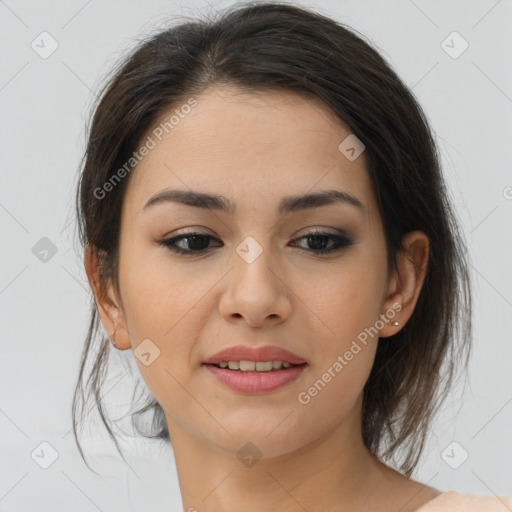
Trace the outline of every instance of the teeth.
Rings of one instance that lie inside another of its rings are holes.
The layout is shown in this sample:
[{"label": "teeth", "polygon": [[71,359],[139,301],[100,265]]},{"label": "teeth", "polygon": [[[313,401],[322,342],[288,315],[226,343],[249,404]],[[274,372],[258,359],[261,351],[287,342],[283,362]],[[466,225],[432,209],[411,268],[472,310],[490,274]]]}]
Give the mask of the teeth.
[{"label": "teeth", "polygon": [[274,360],[275,361],[258,362],[243,360],[240,361],[224,361],[220,362],[218,366],[221,368],[229,368],[230,370],[251,371],[260,371],[262,372],[267,371],[278,370],[282,368],[288,369],[293,365],[291,363]]},{"label": "teeth", "polygon": [[260,371],[269,371],[273,369],[273,362],[271,361],[267,361],[269,362],[256,362],[254,366],[255,366],[255,370]]}]

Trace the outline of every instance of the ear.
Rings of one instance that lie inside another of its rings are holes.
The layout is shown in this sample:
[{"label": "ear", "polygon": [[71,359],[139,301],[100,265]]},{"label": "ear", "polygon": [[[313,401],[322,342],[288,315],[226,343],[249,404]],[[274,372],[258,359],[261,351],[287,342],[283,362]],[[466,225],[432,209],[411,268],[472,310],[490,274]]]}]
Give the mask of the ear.
[{"label": "ear", "polygon": [[132,348],[131,342],[126,327],[124,315],[118,299],[115,293],[114,288],[111,282],[105,283],[100,280],[101,258],[97,251],[94,251],[88,243],[84,251],[84,265],[90,285],[93,291],[97,308],[103,325],[109,337],[115,328],[115,344],[118,349],[125,349]]},{"label": "ear", "polygon": [[[390,280],[385,301],[381,313],[389,319],[379,331],[379,337],[386,337],[396,334],[405,324],[413,313],[425,278],[428,263],[429,251],[429,240],[426,234],[421,231],[411,231],[403,237],[404,250],[397,252],[397,270]],[[394,321],[399,322],[398,326],[393,325]],[[395,315],[391,317],[391,311],[395,311]]]}]

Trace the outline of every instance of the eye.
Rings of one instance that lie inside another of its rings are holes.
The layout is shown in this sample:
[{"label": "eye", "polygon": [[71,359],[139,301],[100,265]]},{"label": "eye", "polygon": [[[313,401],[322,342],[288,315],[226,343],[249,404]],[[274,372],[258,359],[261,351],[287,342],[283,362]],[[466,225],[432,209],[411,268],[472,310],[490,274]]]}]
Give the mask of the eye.
[{"label": "eye", "polygon": [[[309,251],[315,254],[328,254],[342,249],[347,246],[354,244],[354,241],[346,233],[336,234],[325,232],[315,231],[296,239],[297,240],[306,239],[307,243],[313,246],[315,249]],[[326,248],[329,239],[330,240],[334,241],[329,248]]]},{"label": "eye", "polygon": [[[176,253],[190,256],[199,255],[207,252],[208,242],[211,240],[218,240],[210,235],[196,232],[189,232],[170,239],[161,240],[160,243]],[[178,242],[184,245],[190,244],[191,249],[184,249],[178,246]]]},{"label": "eye", "polygon": [[[164,239],[158,242],[174,252],[180,254],[187,256],[192,256],[201,255],[209,252],[209,242],[214,239],[222,244],[219,240],[212,236],[204,233],[194,232],[189,232],[170,239]],[[325,232],[315,231],[296,239],[292,242],[296,242],[305,239],[307,243],[313,247],[313,249],[304,248],[306,251],[319,255],[332,253],[340,250],[347,246],[354,244],[354,241],[346,233],[336,234]],[[190,246],[187,248],[180,247],[178,244]],[[327,247],[330,239],[332,241],[331,246]]]}]

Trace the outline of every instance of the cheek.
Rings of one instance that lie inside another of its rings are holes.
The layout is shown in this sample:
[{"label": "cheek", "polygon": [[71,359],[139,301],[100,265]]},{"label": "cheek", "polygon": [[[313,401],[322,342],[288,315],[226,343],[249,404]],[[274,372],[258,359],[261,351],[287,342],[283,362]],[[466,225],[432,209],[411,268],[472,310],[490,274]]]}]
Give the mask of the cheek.
[{"label": "cheek", "polygon": [[[362,391],[372,368],[378,343],[378,330],[375,326],[381,312],[382,299],[386,276],[384,259],[376,256],[378,250],[369,248],[365,251],[359,250],[357,255],[346,259],[336,272],[330,271],[329,278],[323,279],[323,286],[316,284],[314,295],[316,302],[315,312],[321,320],[316,329],[317,346],[314,350],[318,364],[311,367],[312,375],[304,392],[305,407],[310,409],[313,417],[331,408],[330,404],[337,404],[332,410],[332,421],[343,416],[352,408]],[[308,299],[314,298],[309,294]]]},{"label": "cheek", "polygon": [[358,353],[352,355],[350,361],[343,354],[327,360],[323,368],[306,383],[297,398],[303,411],[300,415],[301,423],[301,430],[314,432],[319,429],[318,421],[321,417],[321,429],[325,431],[335,427],[342,422],[353,422],[354,432],[360,428],[360,418],[363,390],[370,373],[375,355],[376,344],[369,344],[365,347],[361,346]]},{"label": "cheek", "polygon": [[303,288],[301,294],[308,299],[303,301],[308,304],[323,323],[322,336],[325,340],[333,339],[335,343],[326,343],[338,351],[347,349],[352,341],[362,332],[374,325],[381,311],[386,276],[384,266],[376,257],[363,254],[361,250],[357,255],[347,259],[334,270],[330,269],[329,274],[317,280],[314,288]]},{"label": "cheek", "polygon": [[188,316],[212,284],[208,279],[197,279],[191,272],[183,271],[183,265],[174,265],[165,248],[152,245],[149,241],[130,243],[127,239],[126,246],[121,250],[120,276],[121,292],[128,311],[127,322],[132,341],[136,343],[145,338],[153,338],[158,341],[165,342],[170,341],[175,335],[176,329],[183,331],[182,320]]},{"label": "cheek", "polygon": [[[192,370],[190,365],[198,363],[192,360],[195,345],[211,312],[211,303],[209,314],[205,307],[210,292],[218,280],[218,274],[202,274],[200,280],[195,273],[183,271],[183,266],[172,265],[164,250],[153,249],[153,257],[148,257],[149,251],[144,253],[133,248],[132,252],[125,251],[120,269],[120,281],[127,328],[134,351],[135,360],[143,379],[156,400],[168,411],[185,410],[191,406],[190,395],[182,388],[187,385]],[[144,340],[150,340],[149,349],[151,363],[146,365],[143,358],[138,358],[138,347]]]},{"label": "cheek", "polygon": [[324,427],[335,425],[357,407],[363,390],[373,365],[378,342],[378,335],[373,327],[379,318],[381,293],[379,272],[365,265],[363,260],[348,271],[340,272],[337,278],[331,281],[319,300],[318,314],[322,321],[318,326],[316,335],[317,345],[314,351],[317,364],[311,366],[311,374],[305,381],[298,399],[304,409],[302,417],[312,430],[316,429],[314,418],[323,417]]}]

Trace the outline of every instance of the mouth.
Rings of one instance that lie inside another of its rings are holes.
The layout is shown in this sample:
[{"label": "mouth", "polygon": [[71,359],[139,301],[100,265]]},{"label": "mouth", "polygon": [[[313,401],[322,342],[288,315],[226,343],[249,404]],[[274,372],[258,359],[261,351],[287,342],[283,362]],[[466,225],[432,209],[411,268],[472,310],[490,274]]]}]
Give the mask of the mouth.
[{"label": "mouth", "polygon": [[209,363],[203,363],[223,369],[239,372],[252,372],[257,373],[281,371],[293,367],[306,365],[308,363],[295,364],[285,361],[274,360],[272,361],[253,361],[242,360],[238,361],[223,361],[217,364]]},{"label": "mouth", "polygon": [[299,364],[295,364],[275,360],[265,362],[243,361],[223,361],[216,364],[208,363],[202,363],[216,379],[220,383],[230,389],[239,393],[253,395],[259,395],[278,390],[290,384],[297,379],[301,375],[308,365],[306,362]]}]

